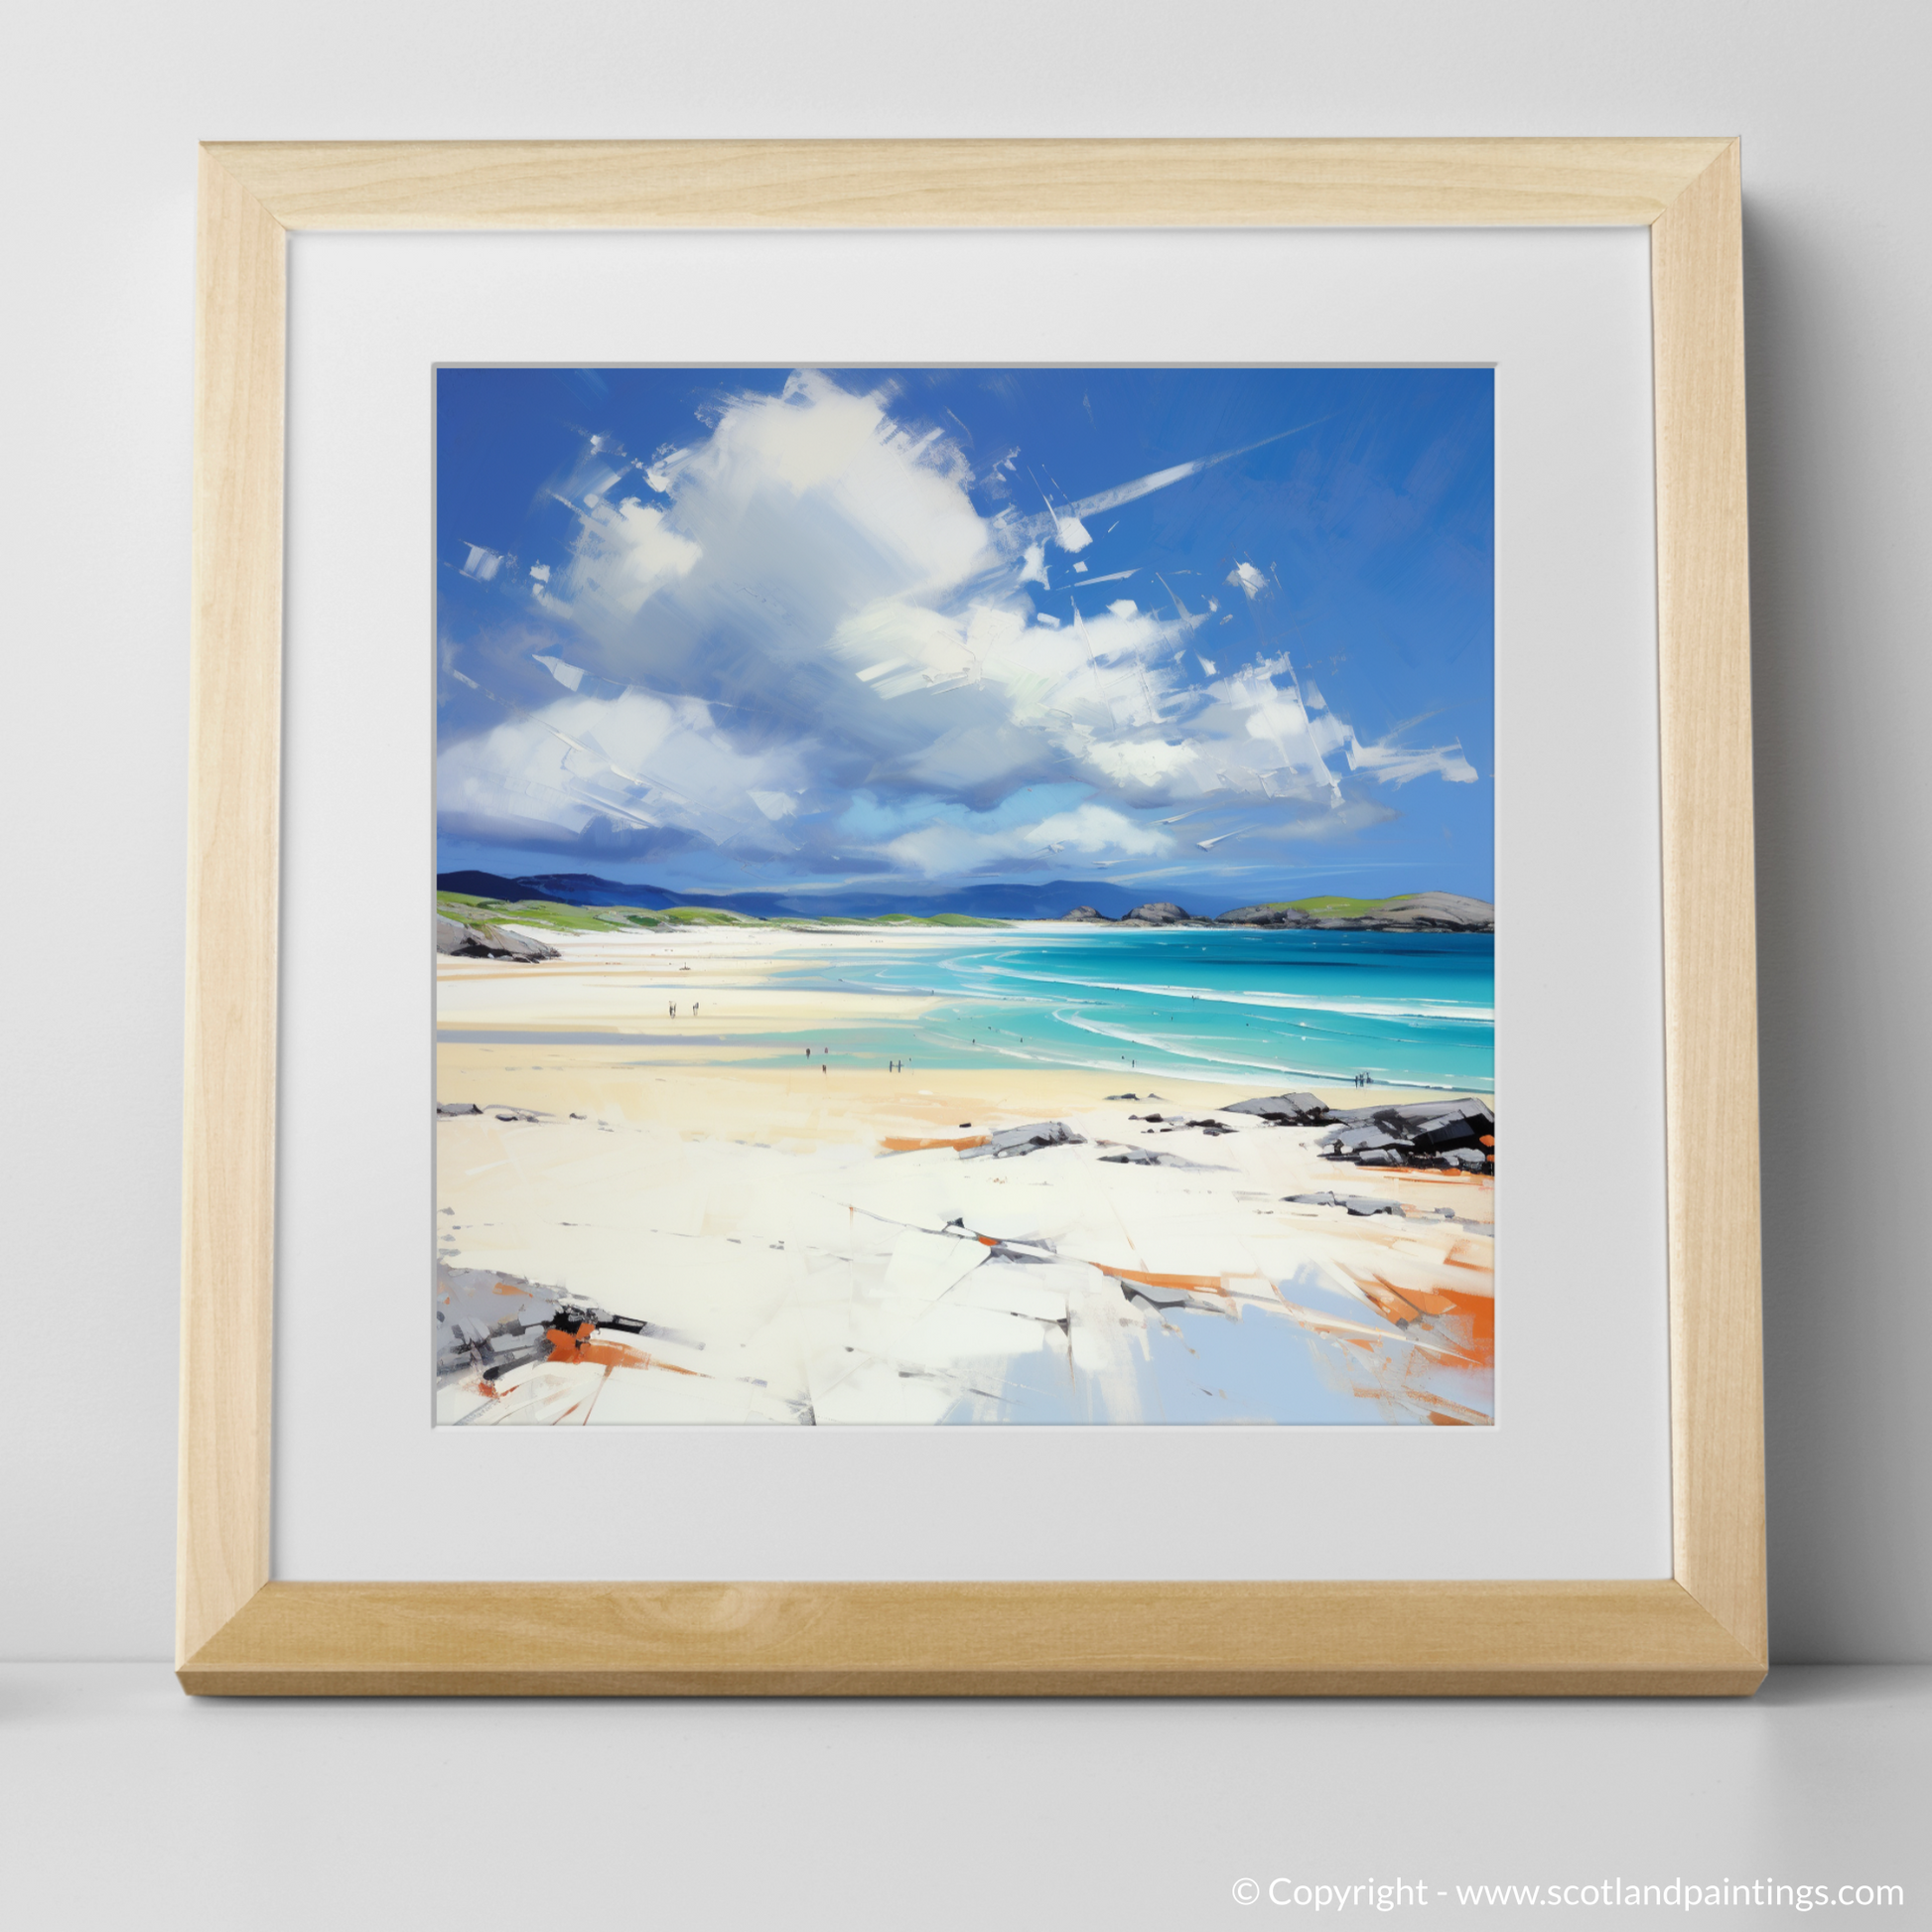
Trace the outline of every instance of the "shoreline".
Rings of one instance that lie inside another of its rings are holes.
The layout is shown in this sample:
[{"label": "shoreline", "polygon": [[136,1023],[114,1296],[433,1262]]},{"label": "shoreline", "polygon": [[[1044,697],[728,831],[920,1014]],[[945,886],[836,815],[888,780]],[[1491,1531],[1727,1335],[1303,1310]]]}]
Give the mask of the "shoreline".
[{"label": "shoreline", "polygon": [[[792,1049],[880,1066],[894,1059],[929,1068],[1087,1071],[1104,1078],[1188,1080],[1256,1093],[1296,1086],[1332,1086],[1341,1076],[1321,1067],[1241,1060],[1234,1036],[1189,1050],[1123,1031],[1095,1030],[1095,1037],[1128,1042],[1115,1053],[1024,1038],[1011,1045],[922,1029],[932,1019],[984,1004],[986,1029],[999,1033],[1000,1004],[1035,1010],[1050,1003],[1044,994],[998,999],[956,988],[895,988],[800,973],[838,960],[957,954],[996,945],[1048,943],[1077,949],[1093,929],[1056,922],[1015,922],[999,935],[976,930],[798,932],[732,926],[697,926],[677,932],[547,933],[561,957],[536,963],[439,957],[437,981],[438,1043],[510,1035],[497,1043],[542,1044],[546,1035],[617,1048],[631,1043],[651,1057],[677,1053],[673,1038],[683,1037],[685,1062],[702,1065],[763,1053],[773,1065]],[[1419,1096],[1488,1092],[1491,1082],[1396,1076],[1355,1090]],[[1059,1016],[1069,1028],[1085,1032],[1078,1017]],[[1474,1010],[1469,1023],[1486,1023],[1487,1010]],[[1232,1004],[1209,995],[1209,1007]]]},{"label": "shoreline", "polygon": [[[1324,1159],[1322,1124],[1231,1111],[1240,1095],[1298,1089],[1337,1112],[1417,1104],[1415,1088],[1319,1080],[1200,1079],[1163,1069],[981,1061],[891,1070],[853,1050],[878,1028],[940,1003],[917,995],[780,984],[786,964],[881,946],[903,952],[905,935],[793,940],[713,927],[694,935],[579,940],[553,962],[438,961],[438,1422],[461,1425],[1002,1423],[1487,1424],[1493,1419],[1493,1180],[1489,1173]],[[913,934],[926,947],[984,946],[984,934]],[[685,1020],[637,1019],[637,1006],[675,1000]],[[813,1049],[775,1056],[776,1035],[803,1029]]]}]

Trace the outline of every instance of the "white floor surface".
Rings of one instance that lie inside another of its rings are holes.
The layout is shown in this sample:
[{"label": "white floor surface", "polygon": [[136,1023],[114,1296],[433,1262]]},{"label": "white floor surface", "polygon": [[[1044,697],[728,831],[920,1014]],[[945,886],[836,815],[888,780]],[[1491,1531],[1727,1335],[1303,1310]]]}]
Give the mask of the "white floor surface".
[{"label": "white floor surface", "polygon": [[[189,1701],[163,1666],[0,1665],[0,1922],[24,1932],[129,1926],[161,1929],[599,1925],[663,1928],[1187,1928],[1370,1919],[1380,1924],[1772,1924],[1809,1918],[1797,1905],[1458,1903],[1455,1887],[1480,1884],[1903,1886],[1903,1904],[1827,1904],[1828,1923],[1932,1925],[1932,1667],[1784,1667],[1751,1702],[950,1703]],[[1318,1911],[1297,1886],[1394,1885],[1422,1886],[1377,1911],[1372,1891]]]}]

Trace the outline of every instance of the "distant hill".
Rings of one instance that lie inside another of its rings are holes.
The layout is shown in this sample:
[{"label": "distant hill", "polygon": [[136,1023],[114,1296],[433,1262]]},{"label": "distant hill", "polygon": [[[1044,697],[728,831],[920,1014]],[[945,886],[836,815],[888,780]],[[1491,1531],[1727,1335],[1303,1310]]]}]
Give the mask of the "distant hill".
[{"label": "distant hill", "polygon": [[[1050,920],[1157,926],[1199,925],[1377,930],[1493,931],[1493,906],[1487,901],[1432,891],[1373,899],[1329,896],[1229,907],[1220,899],[1144,902],[1122,887],[1103,882],[1054,881],[1039,885],[986,884],[928,896],[852,891],[817,894],[680,894],[644,882],[622,882],[577,873],[507,877],[476,869],[437,875],[438,892],[494,903],[490,916],[500,917],[502,906],[541,903],[557,908],[621,908],[680,914],[680,924],[704,915],[769,920],[795,919]],[[559,912],[549,923],[595,927],[608,922],[594,917],[570,921]]]},{"label": "distant hill", "polygon": [[[987,884],[931,896],[842,890],[823,894],[751,893],[728,895],[674,893],[648,883],[613,881],[585,873],[510,877],[467,869],[436,876],[439,891],[511,903],[533,900],[580,906],[632,906],[655,911],[677,906],[712,908],[764,919],[963,915],[991,919],[1055,920],[1078,904],[1117,919],[1142,902],[1138,896],[1106,882],[1054,881],[1039,885]],[[1221,897],[1202,902],[1209,911],[1221,909],[1228,901]]]}]

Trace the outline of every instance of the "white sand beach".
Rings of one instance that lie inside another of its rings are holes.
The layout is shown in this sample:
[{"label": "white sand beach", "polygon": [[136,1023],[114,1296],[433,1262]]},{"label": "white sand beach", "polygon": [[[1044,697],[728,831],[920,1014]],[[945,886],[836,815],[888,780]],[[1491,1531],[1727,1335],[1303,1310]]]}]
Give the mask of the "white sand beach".
[{"label": "white sand beach", "polygon": [[[673,933],[539,935],[563,954],[540,964],[439,959],[439,1419],[448,1423],[1489,1422],[1493,1182],[1484,1174],[1356,1167],[1319,1156],[1320,1132],[1221,1110],[1256,1088],[1086,1068],[992,1064],[888,1070],[843,1048],[882,1018],[918,1018],[917,996],[772,981],[778,965],[881,947],[960,946],[959,932],[695,927]],[[1356,1108],[1415,1094],[1347,1086],[1312,1089],[1329,1106]]]}]

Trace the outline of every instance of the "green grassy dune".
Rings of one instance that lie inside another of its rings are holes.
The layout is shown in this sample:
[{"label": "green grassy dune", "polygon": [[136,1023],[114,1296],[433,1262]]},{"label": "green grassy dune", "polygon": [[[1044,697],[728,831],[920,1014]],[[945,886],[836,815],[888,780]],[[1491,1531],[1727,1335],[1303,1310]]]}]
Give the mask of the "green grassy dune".
[{"label": "green grassy dune", "polygon": [[543,930],[591,932],[630,928],[652,929],[697,926],[738,926],[805,930],[877,927],[1003,927],[1010,922],[951,913],[932,915],[889,914],[863,918],[818,918],[790,917],[766,919],[716,907],[676,906],[659,909],[622,906],[576,906],[543,900],[505,901],[439,890],[436,896],[437,910],[445,917],[469,925],[503,923]]},{"label": "green grassy dune", "polygon": [[1414,897],[1410,895],[1401,895],[1391,898],[1371,899],[1334,896],[1310,897],[1287,902],[1270,902],[1270,909],[1292,909],[1319,917],[1363,917],[1380,911],[1400,898]]}]

